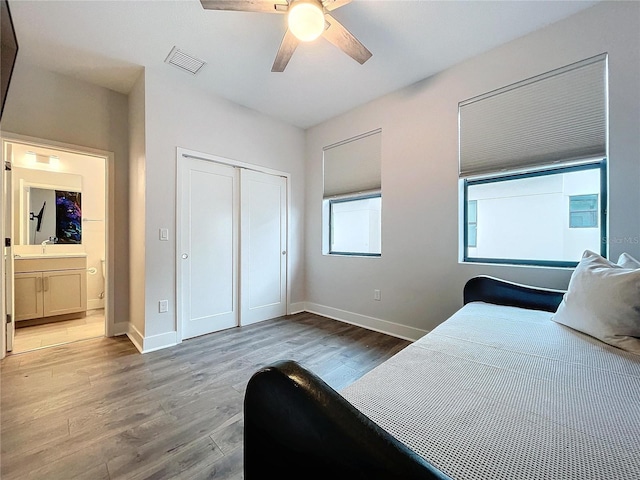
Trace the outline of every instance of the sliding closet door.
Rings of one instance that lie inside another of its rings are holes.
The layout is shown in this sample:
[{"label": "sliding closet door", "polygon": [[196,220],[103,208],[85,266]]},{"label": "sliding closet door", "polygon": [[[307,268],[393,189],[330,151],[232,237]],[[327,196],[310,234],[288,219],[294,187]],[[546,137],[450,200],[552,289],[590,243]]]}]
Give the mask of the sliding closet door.
[{"label": "sliding closet door", "polygon": [[183,339],[189,338],[238,325],[237,293],[238,289],[238,211],[239,205],[237,168],[197,159],[182,158],[180,166],[180,238],[179,245],[181,313]]},{"label": "sliding closet door", "polygon": [[242,170],[241,175],[241,282],[240,297],[241,307],[240,324],[246,325],[286,314],[286,285],[287,192],[286,178],[248,170]]}]

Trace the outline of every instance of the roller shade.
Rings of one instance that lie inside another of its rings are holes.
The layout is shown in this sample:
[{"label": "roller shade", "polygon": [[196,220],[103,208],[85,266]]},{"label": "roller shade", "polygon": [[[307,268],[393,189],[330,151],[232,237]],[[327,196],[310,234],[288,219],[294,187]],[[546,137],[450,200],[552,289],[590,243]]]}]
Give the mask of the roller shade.
[{"label": "roller shade", "polygon": [[335,196],[381,189],[381,131],[377,130],[324,148],[324,189],[323,194],[325,198]]},{"label": "roller shade", "polygon": [[459,103],[459,157],[461,177],[542,166],[573,160],[606,156],[607,120],[607,58],[604,54]]}]

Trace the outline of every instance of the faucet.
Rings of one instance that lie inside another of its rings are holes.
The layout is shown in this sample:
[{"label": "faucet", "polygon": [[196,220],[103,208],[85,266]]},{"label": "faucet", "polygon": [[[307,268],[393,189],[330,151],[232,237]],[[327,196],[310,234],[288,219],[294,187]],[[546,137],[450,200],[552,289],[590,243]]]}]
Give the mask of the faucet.
[{"label": "faucet", "polygon": [[45,240],[41,243],[42,249],[42,254],[45,254],[46,252],[46,245],[49,243],[54,244],[55,242],[55,238],[51,237],[49,239]]}]

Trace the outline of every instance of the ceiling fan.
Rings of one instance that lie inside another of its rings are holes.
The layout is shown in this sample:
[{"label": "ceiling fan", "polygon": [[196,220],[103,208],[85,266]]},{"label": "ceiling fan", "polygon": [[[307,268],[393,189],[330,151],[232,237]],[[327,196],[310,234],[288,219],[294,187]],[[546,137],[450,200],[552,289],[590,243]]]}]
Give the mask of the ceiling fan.
[{"label": "ceiling fan", "polygon": [[223,10],[286,14],[288,22],[288,28],[281,43],[272,68],[271,72],[283,72],[300,41],[311,41],[322,36],[345,53],[363,65],[372,55],[370,51],[333,17],[330,12],[351,2],[351,0],[200,0],[203,8],[213,10]]}]

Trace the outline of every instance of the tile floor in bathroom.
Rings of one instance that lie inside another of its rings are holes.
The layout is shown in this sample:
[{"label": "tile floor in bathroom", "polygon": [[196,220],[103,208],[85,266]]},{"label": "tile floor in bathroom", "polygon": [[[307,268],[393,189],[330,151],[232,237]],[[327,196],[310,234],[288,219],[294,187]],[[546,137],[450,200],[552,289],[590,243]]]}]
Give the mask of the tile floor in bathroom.
[{"label": "tile floor in bathroom", "polygon": [[86,317],[78,319],[68,320],[55,322],[39,325],[16,328],[14,346],[12,353],[14,354],[86,339],[105,336],[105,326],[104,309],[88,310]]}]

